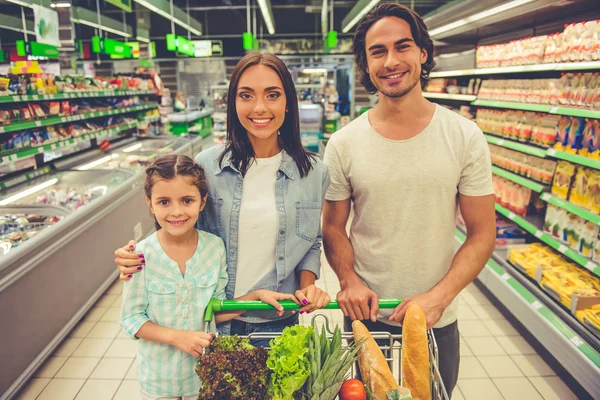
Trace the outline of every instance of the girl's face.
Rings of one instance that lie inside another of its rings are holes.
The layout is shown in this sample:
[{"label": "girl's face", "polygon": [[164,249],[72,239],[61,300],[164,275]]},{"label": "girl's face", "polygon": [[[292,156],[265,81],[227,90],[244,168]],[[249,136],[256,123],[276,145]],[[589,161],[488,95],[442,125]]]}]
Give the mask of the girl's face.
[{"label": "girl's face", "polygon": [[236,108],[238,119],[248,133],[250,141],[276,139],[277,134],[285,119],[287,101],[282,82],[277,73],[269,67],[260,64],[250,67],[244,71],[238,82],[236,97]]},{"label": "girl's face", "polygon": [[169,180],[161,179],[157,180],[152,187],[151,196],[147,201],[151,211],[155,216],[159,224],[165,231],[174,236],[180,236],[185,234],[194,228],[200,212],[202,211],[206,203],[206,197],[202,199],[198,188],[191,182],[192,178],[178,175]]}]

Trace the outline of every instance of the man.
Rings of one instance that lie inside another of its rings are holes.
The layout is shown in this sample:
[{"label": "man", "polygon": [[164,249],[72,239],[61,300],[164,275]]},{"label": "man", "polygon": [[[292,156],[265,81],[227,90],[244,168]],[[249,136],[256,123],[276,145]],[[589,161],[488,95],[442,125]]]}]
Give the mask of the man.
[{"label": "man", "polygon": [[[333,135],[326,148],[325,159],[329,166],[331,181],[324,207],[324,242],[327,259],[339,278],[341,290],[336,297],[345,316],[346,329],[350,330],[351,320],[362,320],[370,330],[401,333],[401,324],[408,305],[417,302],[425,313],[428,328],[433,328],[438,346],[440,370],[447,392],[451,394],[458,378],[459,350],[456,295],[477,276],[492,253],[495,245],[495,214],[489,149],[482,133],[475,124],[453,112],[429,102],[422,95],[422,88],[426,83],[433,64],[433,43],[420,16],[402,5],[386,3],[380,5],[366,15],[358,25],[354,40],[354,54],[363,85],[372,93],[379,92],[379,104]],[[461,208],[468,232],[466,241],[455,255],[454,240],[457,205]],[[405,298],[395,310],[378,311],[378,302],[379,298]],[[352,204],[354,211],[349,238],[345,230]]]}]

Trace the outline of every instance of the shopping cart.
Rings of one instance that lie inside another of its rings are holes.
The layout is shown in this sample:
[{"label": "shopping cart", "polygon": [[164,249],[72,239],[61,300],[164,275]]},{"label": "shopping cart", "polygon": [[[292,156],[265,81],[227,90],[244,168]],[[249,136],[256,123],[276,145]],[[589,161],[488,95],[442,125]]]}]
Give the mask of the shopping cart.
[{"label": "shopping cart", "polygon": [[[401,342],[402,336],[398,334],[392,334],[388,332],[371,332],[372,336],[378,343],[387,361],[391,371],[401,384],[402,373],[401,356],[402,346]],[[206,327],[210,327],[215,312],[228,311],[274,310],[274,306],[258,301],[217,300],[212,299],[206,309],[204,318]],[[450,400],[443,384],[439,369],[437,344],[431,329],[427,331],[428,340],[432,390],[432,400]],[[268,333],[254,333],[244,337],[252,340],[268,340],[278,337],[283,332],[270,332]],[[379,299],[379,309],[394,308],[401,303],[401,299]],[[323,319],[324,326],[330,337],[334,335],[326,315],[317,314],[312,318],[313,327],[319,319]],[[279,302],[285,310],[297,310],[302,307],[291,300],[284,300]],[[342,332],[342,340],[348,342],[353,340],[353,334],[349,332]],[[323,309],[340,309],[337,301],[332,301]],[[352,365],[351,376],[357,376],[356,365]],[[394,357],[396,350],[398,355]]]}]

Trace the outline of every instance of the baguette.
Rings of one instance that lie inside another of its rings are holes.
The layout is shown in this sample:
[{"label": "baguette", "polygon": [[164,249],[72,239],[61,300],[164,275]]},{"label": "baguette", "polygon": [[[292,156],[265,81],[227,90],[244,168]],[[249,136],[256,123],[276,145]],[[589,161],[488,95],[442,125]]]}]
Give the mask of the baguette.
[{"label": "baguette", "polygon": [[403,373],[402,384],[410,390],[414,400],[431,400],[431,388],[430,365],[426,327],[426,319],[423,311],[418,304],[410,304],[407,310],[403,321],[402,336],[402,371]]},{"label": "baguette", "polygon": [[364,341],[358,353],[358,362],[364,384],[369,388],[373,396],[373,400],[387,400],[387,393],[393,390],[401,390],[394,377],[382,352],[369,331],[362,322],[355,320],[352,324],[354,339],[357,343],[364,339]]}]

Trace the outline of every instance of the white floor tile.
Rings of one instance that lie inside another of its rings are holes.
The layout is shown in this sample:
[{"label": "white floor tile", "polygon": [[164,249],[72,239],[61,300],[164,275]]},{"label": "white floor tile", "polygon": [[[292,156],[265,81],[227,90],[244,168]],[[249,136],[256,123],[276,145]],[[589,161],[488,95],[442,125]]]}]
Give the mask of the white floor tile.
[{"label": "white floor tile", "polygon": [[137,379],[137,375],[136,360],[134,359],[124,379],[129,380],[135,380]]},{"label": "white floor tile", "polygon": [[129,400],[136,399],[140,398],[140,388],[139,384],[137,380],[123,380],[116,393],[112,400]]},{"label": "white floor tile", "polygon": [[54,353],[53,356],[64,357],[70,357],[73,353],[81,343],[84,340],[80,338],[67,338],[61,345]]},{"label": "white floor tile", "polygon": [[132,339],[115,339],[105,355],[105,357],[128,358],[134,358],[137,354],[137,342]]},{"label": "white floor tile", "polygon": [[123,290],[123,281],[116,281],[110,288],[109,290],[108,288],[107,294],[121,294]]},{"label": "white floor tile", "polygon": [[102,297],[101,297],[95,305],[95,307],[108,308],[112,306],[112,305],[119,296],[118,294],[106,294]]},{"label": "white floor tile", "polygon": [[519,336],[497,336],[496,338],[507,354],[512,355],[522,355],[537,354],[536,352],[523,337]]},{"label": "white floor tile", "polygon": [[96,367],[90,376],[90,379],[112,379],[123,380],[127,372],[133,361],[133,359],[123,358],[103,358]]},{"label": "white floor tile", "polygon": [[494,337],[471,337],[464,339],[467,344],[474,355],[478,357],[480,356],[484,356],[505,355],[504,350]]},{"label": "white floor tile", "polygon": [[90,357],[70,357],[67,361],[54,377],[56,378],[79,379],[87,379],[90,375],[100,360],[100,358]]},{"label": "white floor tile", "polygon": [[465,399],[457,384],[452,394],[452,400],[465,400]]},{"label": "white floor tile", "polygon": [[491,305],[476,305],[472,306],[473,310],[478,317],[483,320],[504,320],[505,318],[501,312],[494,306],[490,304]]},{"label": "white floor tile", "polygon": [[478,357],[479,362],[482,364],[485,370],[491,378],[498,378],[521,377],[524,375],[519,368],[512,359],[508,356],[486,356],[484,357]]},{"label": "white floor tile", "polygon": [[495,336],[520,336],[519,332],[515,329],[509,321],[505,319],[501,320],[485,320],[484,323],[490,332]]},{"label": "white floor tile", "polygon": [[108,380],[106,379],[98,380],[88,379],[78,394],[75,400],[111,400],[116,392],[118,388],[121,383],[121,380]]},{"label": "white floor tile", "polygon": [[458,317],[459,321],[474,320],[478,320],[479,318],[472,309],[471,307],[466,304],[459,304],[458,311]]},{"label": "white floor tile", "polygon": [[35,377],[42,378],[53,378],[59,370],[66,362],[68,359],[68,357],[50,357],[45,363],[40,370],[36,371]]},{"label": "white floor tile", "polygon": [[122,330],[124,329],[121,329],[116,337],[118,339],[128,339],[133,340]]},{"label": "white floor tile", "polygon": [[467,304],[471,306],[486,305],[491,305],[491,303],[483,293],[479,292],[467,292],[463,291],[461,294],[462,298],[466,301]]},{"label": "white floor tile", "polygon": [[99,307],[93,307],[88,313],[88,314],[84,317],[85,321],[92,322],[98,322],[104,314],[108,309],[108,307],[103,308]]},{"label": "white floor tile", "polygon": [[507,399],[516,399],[539,400],[543,400],[543,399],[535,388],[527,378],[521,377],[523,378],[497,378],[493,379],[494,383],[506,400]]},{"label": "white floor tile", "polygon": [[485,400],[503,400],[503,398],[491,379],[462,379],[457,383],[465,399],[466,400],[480,400],[485,398]]},{"label": "white floor tile", "polygon": [[479,337],[492,336],[491,334],[482,321],[478,320],[470,320],[472,321],[466,320],[468,321],[459,321],[459,332],[462,337]]},{"label": "white floor tile", "polygon": [[577,398],[564,383],[559,377],[554,376],[552,377],[530,377],[529,379],[545,400],[577,400]]},{"label": "white floor tile", "polygon": [[109,308],[107,312],[101,317],[100,321],[103,322],[115,322],[119,323],[121,310],[120,308]]},{"label": "white floor tile", "polygon": [[83,321],[78,324],[76,328],[71,332],[70,337],[75,338],[85,338],[96,324],[96,322],[87,321]]},{"label": "white floor tile", "polygon": [[112,343],[112,339],[102,339],[88,338],[83,340],[79,347],[75,351],[72,355],[72,357],[102,357],[106,352]]},{"label": "white floor tile", "polygon": [[465,357],[474,356],[474,355],[463,337],[460,340],[460,355],[461,357]]},{"label": "white floor tile", "polygon": [[527,377],[550,376],[556,375],[554,372],[539,355],[516,355],[512,357],[519,367]]},{"label": "white floor tile", "polygon": [[42,392],[36,400],[73,400],[86,381],[83,379],[53,379]]},{"label": "white floor tile", "polygon": [[114,339],[117,335],[121,329],[120,323],[115,322],[98,322],[90,332],[87,337],[90,338],[101,338]]},{"label": "white floor tile", "polygon": [[487,378],[488,376],[480,363],[476,357],[461,357],[459,371],[459,379]]},{"label": "white floor tile", "polygon": [[34,378],[28,382],[27,386],[22,390],[16,400],[35,400],[44,389],[49,383],[52,380],[48,378]]}]

